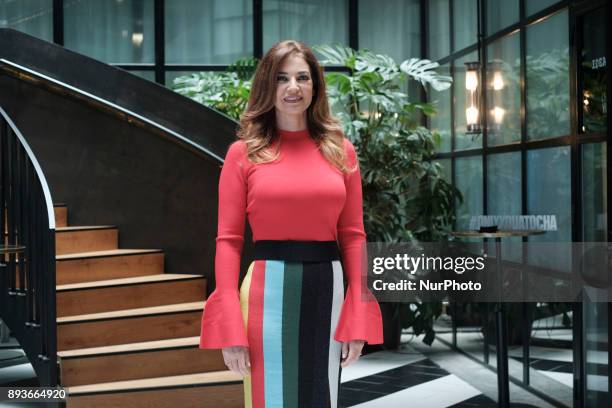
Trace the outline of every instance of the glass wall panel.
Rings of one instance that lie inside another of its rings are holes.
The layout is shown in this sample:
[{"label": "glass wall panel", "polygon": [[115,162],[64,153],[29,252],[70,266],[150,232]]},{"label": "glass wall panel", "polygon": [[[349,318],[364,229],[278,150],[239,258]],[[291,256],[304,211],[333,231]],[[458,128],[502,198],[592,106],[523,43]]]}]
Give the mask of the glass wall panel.
[{"label": "glass wall panel", "polygon": [[[521,166],[521,152],[512,152],[497,154],[491,154],[487,156],[487,215],[522,215]],[[513,244],[509,246],[502,245],[502,257],[517,262],[521,260],[521,252],[516,244],[522,240],[519,236],[518,237],[505,238],[503,242],[512,242]],[[492,242],[489,246],[490,253],[494,254],[494,246]]]},{"label": "glass wall panel", "polygon": [[519,21],[519,0],[506,0],[502,1],[496,0],[486,0],[486,26],[487,30],[486,32],[488,36]]},{"label": "glass wall panel", "polygon": [[0,0],[0,28],[8,27],[20,31],[47,41],[53,41],[53,27],[52,0]]},{"label": "glass wall panel", "polygon": [[474,215],[483,215],[483,185],[482,156],[474,156],[472,157],[464,157],[455,159],[455,186],[460,190],[463,195],[463,202],[457,204],[456,212],[457,216],[456,228],[459,230],[468,230],[470,217]]},{"label": "glass wall panel", "polygon": [[[539,215],[556,215],[557,231],[548,231],[544,235],[530,237],[529,241],[571,242],[571,184],[570,161],[570,146],[531,150],[527,151],[527,204],[528,214]],[[530,260],[534,259],[534,263],[560,270],[567,270],[569,259],[568,254],[560,254],[556,259],[539,259],[536,254],[530,254]]]},{"label": "glass wall panel", "polygon": [[154,31],[153,2],[145,0],[102,1],[92,0],[84,0],[76,2],[70,1],[64,2],[64,37],[65,47],[107,63],[154,63]]},{"label": "glass wall panel", "polygon": [[455,108],[454,112],[455,138],[455,150],[462,150],[482,147],[482,134],[466,134],[466,83],[465,83],[466,69],[465,62],[471,62],[478,61],[477,52],[473,52],[461,58],[454,61],[454,82],[453,80]]},{"label": "glass wall panel", "polygon": [[[435,91],[432,87],[428,87],[428,100],[436,105],[437,113],[435,116],[429,118],[429,128],[436,131],[440,134],[440,145],[437,151],[440,152],[451,152],[451,92],[450,88],[443,91]],[[439,67],[437,70],[441,75],[450,75],[449,63],[444,65]]]},{"label": "glass wall panel", "polygon": [[[582,16],[582,42],[579,46],[578,56],[582,60],[578,62],[579,100],[582,99],[581,131],[586,133],[593,132],[607,133],[607,121],[606,88],[608,79],[606,73],[606,48],[610,39],[606,38],[607,10],[600,8]],[[585,340],[586,378],[585,406],[610,406],[609,351],[610,327],[609,304],[604,302],[605,282],[596,282],[588,289],[590,301],[583,302],[583,312]],[[607,242],[607,189],[608,185],[606,155],[607,143],[582,144],[582,212],[583,224],[582,241]]]},{"label": "glass wall panel", "polygon": [[136,75],[144,79],[154,82],[155,80],[155,71],[149,70],[130,70],[127,72],[129,72],[134,75]]},{"label": "glass wall panel", "polygon": [[[543,375],[553,381],[540,382],[538,389],[556,399],[563,401],[571,401],[574,363],[572,347],[572,312],[570,303],[539,303],[531,305],[533,319],[529,346],[531,378]],[[571,242],[571,191],[570,146],[532,150],[527,152],[527,204],[528,214],[541,215],[556,215],[558,231],[549,231],[542,235],[530,237],[528,241]],[[545,256],[535,251],[529,251],[528,258],[530,264],[559,272],[551,279],[539,280],[536,275],[530,275],[528,287],[537,289],[540,285],[559,290],[569,287],[571,283],[568,275],[571,270],[571,251],[558,252],[555,257]],[[550,370],[554,363],[555,369]]]},{"label": "glass wall panel", "polygon": [[525,0],[525,4],[526,12],[527,16],[528,16],[537,12],[558,2],[560,1],[558,0]]},{"label": "glass wall panel", "polygon": [[236,0],[232,1],[216,0],[173,0],[165,2],[165,54],[167,63],[176,64],[231,64],[240,58],[251,56],[253,52],[252,0]]},{"label": "glass wall panel", "polygon": [[527,27],[526,38],[526,85],[527,99],[526,103],[527,117],[527,138],[532,139],[540,139],[568,135],[570,131],[569,98],[569,77],[568,18],[567,9],[550,17],[543,21]]},{"label": "glass wall panel", "polygon": [[607,219],[607,186],[606,143],[592,143],[582,145],[582,211],[583,223],[582,240],[586,242],[599,242],[606,241]]},{"label": "glass wall panel", "polygon": [[420,43],[421,39],[420,30],[420,0],[389,0],[382,2],[374,0],[360,0],[358,9],[359,15],[359,48],[368,48],[376,53],[389,55],[399,63],[413,57],[421,58]]},{"label": "glass wall panel", "polygon": [[521,196],[521,152],[512,152],[497,154],[491,154],[487,156],[487,194],[488,214],[495,215],[519,215],[522,213]]},{"label": "glass wall panel", "polygon": [[333,43],[337,42],[348,45],[348,0],[319,0],[315,2],[309,2],[301,0],[263,0],[263,38],[264,52],[268,50],[273,44],[281,40],[292,39],[304,42],[309,46]]},{"label": "glass wall panel", "polygon": [[607,43],[606,28],[606,14],[600,9],[584,15],[582,27],[582,41],[578,55],[581,60],[577,66],[579,83],[579,102],[581,106],[581,132],[586,133],[600,132],[605,133],[607,128],[606,93],[607,82],[606,55]]},{"label": "glass wall panel", "polygon": [[520,41],[518,32],[502,38],[489,45],[487,49],[487,104],[486,111],[487,115],[488,141],[489,146],[511,143],[521,139],[520,96]]},{"label": "glass wall panel", "polygon": [[450,54],[450,17],[449,0],[431,0],[427,2],[428,8],[428,40],[427,38],[428,49],[427,58],[431,60],[437,60]]},{"label": "glass wall panel", "polygon": [[453,45],[454,52],[460,50],[477,42],[477,23],[478,19],[477,8],[477,0],[454,0],[453,5],[454,44]]}]

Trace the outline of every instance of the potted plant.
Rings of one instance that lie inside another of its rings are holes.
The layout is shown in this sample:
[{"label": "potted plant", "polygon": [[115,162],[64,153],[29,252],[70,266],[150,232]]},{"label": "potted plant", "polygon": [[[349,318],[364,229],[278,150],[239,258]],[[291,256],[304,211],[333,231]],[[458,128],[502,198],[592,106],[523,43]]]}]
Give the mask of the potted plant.
[{"label": "potted plant", "polygon": [[[398,63],[388,56],[376,54],[366,49],[356,51],[343,45],[326,45],[313,48],[326,59],[322,62],[346,68],[348,73],[333,72],[327,73],[328,94],[336,116],[342,121],[346,135],[353,143],[359,156],[363,182],[364,220],[368,240],[391,243],[414,241],[435,242],[447,239],[454,217],[454,201],[461,198],[460,193],[443,178],[441,166],[431,160],[440,141],[440,135],[421,125],[422,115],[429,116],[436,114],[435,104],[422,102],[402,89],[409,80],[417,81],[423,87],[430,85],[435,91],[442,91],[450,87],[452,78],[435,73],[438,63],[415,58]],[[433,322],[442,312],[442,302],[398,304],[382,302],[381,307],[385,328],[385,348],[399,348],[401,328],[412,327],[416,335],[425,334],[423,341],[430,345],[434,338]]]}]

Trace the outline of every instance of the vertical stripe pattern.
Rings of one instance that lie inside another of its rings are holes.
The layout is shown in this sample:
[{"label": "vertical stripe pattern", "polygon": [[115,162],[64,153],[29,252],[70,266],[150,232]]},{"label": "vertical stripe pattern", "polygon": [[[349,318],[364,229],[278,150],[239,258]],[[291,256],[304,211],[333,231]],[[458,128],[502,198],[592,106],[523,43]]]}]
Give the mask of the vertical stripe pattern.
[{"label": "vertical stripe pattern", "polygon": [[282,341],[284,269],[284,261],[266,261],[264,293],[263,335],[264,373],[265,395],[265,404],[266,408],[283,407],[283,390],[282,355],[283,346]]},{"label": "vertical stripe pattern", "polygon": [[283,339],[283,368],[284,390],[283,397],[284,407],[298,407],[299,355],[299,329],[301,297],[302,275],[303,268],[301,263],[287,263],[284,286],[284,297],[286,300],[283,305],[283,329],[282,333]]},{"label": "vertical stripe pattern", "polygon": [[[251,283],[252,276],[252,272],[254,267],[254,262],[251,262],[246,275],[243,281],[242,285],[240,289],[240,299],[241,309],[245,325],[245,327],[248,327],[248,318],[249,312],[248,308],[249,304],[249,290]],[[251,376],[246,376],[244,379],[245,408],[252,408]]]},{"label": "vertical stripe pattern", "polygon": [[253,269],[250,284],[248,301],[249,305],[248,308],[249,312],[248,316],[247,335],[249,342],[249,350],[251,365],[251,382],[252,404],[252,408],[261,408],[265,407],[265,394],[264,372],[265,366],[263,348],[263,321],[264,287],[266,267],[266,261],[261,261],[257,260]]},{"label": "vertical stripe pattern", "polygon": [[340,261],[316,262],[291,262],[272,260],[255,260],[250,266],[240,290],[241,306],[247,329],[252,373],[244,379],[245,407],[260,408],[282,407],[287,408],[301,407],[306,408],[337,408],[341,344],[333,339],[344,297],[343,273]]},{"label": "vertical stripe pattern", "polygon": [[340,369],[339,365],[341,358],[341,347],[342,343],[334,340],[334,335],[339,319],[342,305],[344,298],[344,284],[343,273],[340,261],[332,261],[333,273],[333,295],[331,315],[331,323],[329,335],[329,349],[328,372],[330,388],[331,408],[337,408],[338,394],[338,389],[340,381]]}]

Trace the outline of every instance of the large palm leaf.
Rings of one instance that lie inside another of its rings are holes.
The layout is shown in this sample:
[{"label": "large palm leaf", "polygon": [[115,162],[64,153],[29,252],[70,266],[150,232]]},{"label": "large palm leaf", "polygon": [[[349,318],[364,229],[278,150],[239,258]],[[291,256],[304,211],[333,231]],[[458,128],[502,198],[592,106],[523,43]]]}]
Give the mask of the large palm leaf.
[{"label": "large palm leaf", "polygon": [[439,64],[426,59],[412,58],[405,61],[400,64],[400,70],[421,83],[423,86],[430,85],[437,91],[441,91],[449,88],[452,82],[452,78],[448,76],[444,76],[437,73],[434,69],[440,66]]}]

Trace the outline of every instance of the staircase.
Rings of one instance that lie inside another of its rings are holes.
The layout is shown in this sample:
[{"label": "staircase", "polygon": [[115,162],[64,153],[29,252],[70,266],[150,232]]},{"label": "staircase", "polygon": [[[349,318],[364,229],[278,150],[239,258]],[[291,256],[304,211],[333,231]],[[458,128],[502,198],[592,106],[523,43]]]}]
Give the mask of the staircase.
[{"label": "staircase", "polygon": [[57,204],[54,209],[56,221],[56,269],[57,343],[60,384],[68,389],[67,407],[124,407],[171,408],[243,407],[242,377],[226,370],[220,350],[202,350],[198,348],[201,316],[204,305],[206,281],[202,275],[164,273],[164,251],[153,249],[118,249],[118,229],[112,225],[94,226],[68,226],[68,211],[66,206]]}]

